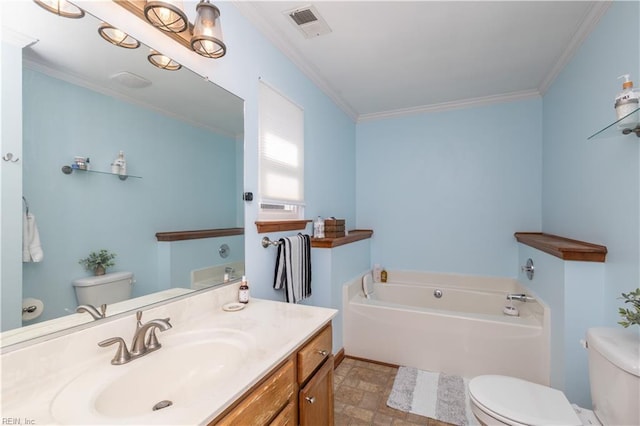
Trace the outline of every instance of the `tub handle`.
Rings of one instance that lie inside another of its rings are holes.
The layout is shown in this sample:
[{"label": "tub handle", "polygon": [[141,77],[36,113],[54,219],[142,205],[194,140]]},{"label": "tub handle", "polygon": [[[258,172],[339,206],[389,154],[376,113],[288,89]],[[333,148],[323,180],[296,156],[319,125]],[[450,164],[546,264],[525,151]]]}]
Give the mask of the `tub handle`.
[{"label": "tub handle", "polygon": [[327,356],[328,352],[329,351],[324,350],[320,349],[322,350],[318,350],[317,353],[323,356]]},{"label": "tub handle", "polygon": [[532,280],[534,276],[535,267],[534,266],[533,260],[530,258],[528,258],[526,264],[526,265],[521,266],[522,273],[526,273],[527,279]]}]

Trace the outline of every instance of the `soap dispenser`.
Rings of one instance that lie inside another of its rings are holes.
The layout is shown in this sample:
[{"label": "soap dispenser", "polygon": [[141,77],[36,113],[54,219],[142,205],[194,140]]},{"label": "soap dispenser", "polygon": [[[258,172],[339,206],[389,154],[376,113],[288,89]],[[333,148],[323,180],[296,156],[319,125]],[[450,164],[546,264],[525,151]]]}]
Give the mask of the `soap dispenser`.
[{"label": "soap dispenser", "polygon": [[618,124],[618,128],[629,128],[634,129],[638,123],[638,113],[630,114],[639,108],[639,101],[637,93],[633,89],[633,83],[630,79],[629,73],[618,77],[618,79],[624,79],[622,86],[622,90],[615,99],[615,107],[617,118],[617,120],[621,120]]},{"label": "soap dispenser", "polygon": [[246,304],[249,303],[250,295],[249,287],[247,281],[246,276],[243,275],[241,281],[238,298],[240,303]]}]

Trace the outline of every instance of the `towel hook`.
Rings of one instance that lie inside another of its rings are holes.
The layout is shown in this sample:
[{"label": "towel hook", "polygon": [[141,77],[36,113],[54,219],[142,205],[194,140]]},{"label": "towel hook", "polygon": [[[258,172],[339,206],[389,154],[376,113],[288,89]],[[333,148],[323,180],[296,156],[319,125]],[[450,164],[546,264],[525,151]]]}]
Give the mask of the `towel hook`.
[{"label": "towel hook", "polygon": [[266,248],[270,246],[270,245],[277,246],[281,244],[283,244],[279,241],[273,241],[269,239],[269,238],[265,236],[262,240],[261,243],[263,248]]},{"label": "towel hook", "polygon": [[25,208],[27,216],[29,213],[29,205],[25,197],[23,195],[22,198]]},{"label": "towel hook", "polygon": [[14,158],[14,154],[10,152],[6,154],[1,158],[5,161],[15,163],[19,161],[19,158],[17,157]]}]

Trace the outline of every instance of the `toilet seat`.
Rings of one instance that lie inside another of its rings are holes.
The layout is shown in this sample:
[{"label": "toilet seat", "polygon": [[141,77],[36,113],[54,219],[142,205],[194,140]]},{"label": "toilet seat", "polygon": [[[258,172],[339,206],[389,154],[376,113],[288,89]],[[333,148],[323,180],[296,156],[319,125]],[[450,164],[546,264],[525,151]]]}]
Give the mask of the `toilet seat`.
[{"label": "toilet seat", "polygon": [[563,393],[555,389],[512,377],[496,375],[484,375],[473,378],[469,383],[469,392],[470,398],[475,407],[494,419],[508,425],[518,426],[525,425],[582,425],[581,421]]}]

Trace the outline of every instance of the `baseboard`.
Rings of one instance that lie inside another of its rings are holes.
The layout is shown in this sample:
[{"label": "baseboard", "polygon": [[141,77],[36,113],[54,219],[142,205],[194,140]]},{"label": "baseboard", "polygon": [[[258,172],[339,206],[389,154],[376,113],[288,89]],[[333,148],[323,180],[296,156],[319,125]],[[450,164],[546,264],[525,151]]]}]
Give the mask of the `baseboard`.
[{"label": "baseboard", "polygon": [[344,348],[341,348],[334,356],[334,369],[338,367],[343,360],[344,360],[345,356]]},{"label": "baseboard", "polygon": [[366,362],[385,366],[397,368],[400,367],[399,365],[380,361],[373,360],[365,358],[347,355],[344,354],[344,350],[341,350],[342,354],[342,359],[339,361],[341,361],[346,358],[363,361]]}]

